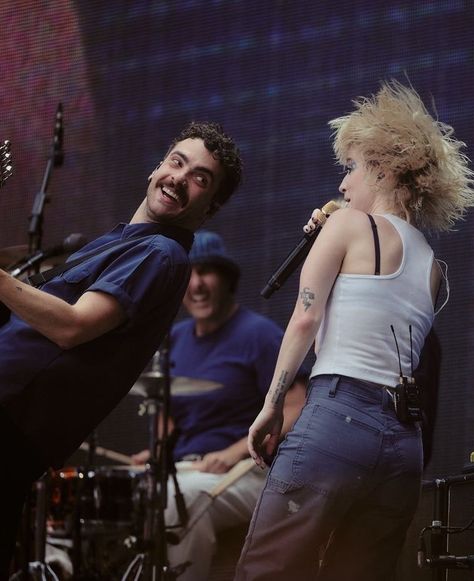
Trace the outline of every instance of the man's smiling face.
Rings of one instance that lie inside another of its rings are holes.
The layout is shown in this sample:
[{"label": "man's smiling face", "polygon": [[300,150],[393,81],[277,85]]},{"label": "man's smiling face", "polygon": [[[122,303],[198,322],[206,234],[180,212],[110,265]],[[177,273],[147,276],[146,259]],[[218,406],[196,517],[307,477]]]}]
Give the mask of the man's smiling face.
[{"label": "man's smiling face", "polygon": [[218,268],[210,264],[195,264],[193,267],[188,287],[183,300],[183,304],[191,316],[197,321],[212,322],[219,323],[227,317],[229,310],[234,303],[229,280]]},{"label": "man's smiling face", "polygon": [[206,147],[202,140],[189,138],[177,143],[167,155],[163,162],[152,172],[147,192],[146,212],[148,221],[175,224],[188,229],[194,230],[201,225],[208,215],[210,206],[223,177],[223,170],[221,164]]}]

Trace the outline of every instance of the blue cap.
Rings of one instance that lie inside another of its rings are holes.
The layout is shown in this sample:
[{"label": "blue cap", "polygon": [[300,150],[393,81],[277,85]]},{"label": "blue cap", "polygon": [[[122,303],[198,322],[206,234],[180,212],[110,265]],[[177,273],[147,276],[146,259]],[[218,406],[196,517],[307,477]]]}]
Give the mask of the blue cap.
[{"label": "blue cap", "polygon": [[209,264],[220,267],[231,275],[233,279],[237,280],[240,274],[240,269],[236,262],[231,258],[226,249],[225,245],[221,236],[213,232],[205,230],[200,230],[195,233],[194,241],[189,254],[190,264]]}]

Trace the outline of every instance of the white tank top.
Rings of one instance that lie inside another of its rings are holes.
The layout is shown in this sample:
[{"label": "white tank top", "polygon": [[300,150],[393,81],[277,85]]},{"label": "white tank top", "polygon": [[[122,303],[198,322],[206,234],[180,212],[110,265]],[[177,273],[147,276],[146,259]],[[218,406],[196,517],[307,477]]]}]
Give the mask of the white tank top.
[{"label": "white tank top", "polygon": [[326,374],[339,374],[394,387],[399,381],[399,361],[395,341],[390,326],[393,325],[400,352],[401,367],[404,375],[411,376],[411,355],[409,326],[412,325],[412,345],[413,369],[416,369],[425,338],[432,326],[434,315],[430,286],[430,278],[434,255],[423,234],[400,218],[384,213],[385,218],[395,227],[401,238],[403,246],[403,255],[399,269],[391,275],[375,275],[339,274],[329,297],[324,317],[316,341],[317,357],[311,376]]}]

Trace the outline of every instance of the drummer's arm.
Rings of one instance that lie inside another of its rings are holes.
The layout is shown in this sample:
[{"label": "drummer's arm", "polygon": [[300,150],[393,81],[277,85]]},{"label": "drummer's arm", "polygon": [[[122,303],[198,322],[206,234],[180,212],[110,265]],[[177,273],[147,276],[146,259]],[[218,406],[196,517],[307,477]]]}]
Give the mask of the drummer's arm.
[{"label": "drummer's arm", "polygon": [[296,378],[287,393],[284,403],[283,413],[284,415],[284,420],[282,428],[281,436],[284,436],[287,432],[291,430],[303,407],[306,399],[306,379]]},{"label": "drummer's arm", "polygon": [[96,338],[117,327],[126,320],[126,314],[119,302],[111,295],[98,291],[85,292],[75,304],[71,305],[65,301],[50,294],[30,286],[12,277],[0,269],[0,300],[12,311],[37,331],[62,348],[67,349]]},{"label": "drummer's arm", "polygon": [[[227,448],[222,450],[206,454],[200,461],[196,461],[194,465],[195,469],[203,472],[220,473],[228,472],[231,468],[241,460],[249,456],[247,444],[247,437],[244,437]],[[282,436],[291,429],[299,414],[304,404],[306,392],[306,386],[304,380],[296,379],[289,390],[285,399],[284,410],[284,422],[282,430]]]},{"label": "drummer's arm", "polygon": [[194,462],[193,466],[197,471],[219,474],[226,473],[237,463],[248,456],[247,441],[247,437],[244,437],[225,449],[205,454],[202,459]]}]

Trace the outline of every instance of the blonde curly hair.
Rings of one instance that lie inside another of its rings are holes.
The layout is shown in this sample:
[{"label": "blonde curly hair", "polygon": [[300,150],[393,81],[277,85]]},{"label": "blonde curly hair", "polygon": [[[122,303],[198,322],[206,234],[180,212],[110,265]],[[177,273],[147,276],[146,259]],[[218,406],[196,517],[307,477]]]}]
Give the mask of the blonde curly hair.
[{"label": "blonde curly hair", "polygon": [[350,147],[356,148],[367,164],[369,171],[381,175],[388,170],[395,178],[394,206],[400,215],[417,226],[429,230],[450,230],[456,221],[463,217],[468,207],[474,206],[474,173],[468,166],[470,159],[460,151],[466,145],[453,137],[453,128],[434,119],[427,111],[419,95],[412,89],[394,80],[382,83],[381,89],[369,98],[359,97],[354,102],[356,109],[350,114],[332,120],[328,123],[334,131],[333,148],[339,163],[345,165]]}]

